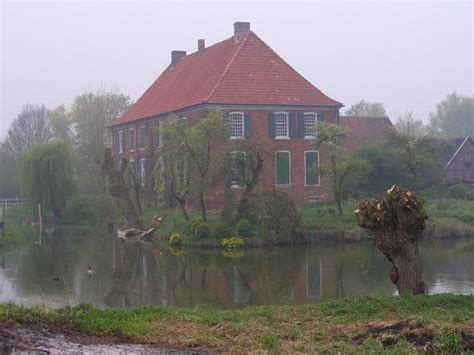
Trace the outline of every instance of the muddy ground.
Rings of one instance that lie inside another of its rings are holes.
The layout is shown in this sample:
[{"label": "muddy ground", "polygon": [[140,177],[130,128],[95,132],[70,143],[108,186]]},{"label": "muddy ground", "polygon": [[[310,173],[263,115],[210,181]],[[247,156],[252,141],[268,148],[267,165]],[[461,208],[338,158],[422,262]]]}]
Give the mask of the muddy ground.
[{"label": "muddy ground", "polygon": [[52,330],[45,326],[36,326],[29,328],[21,326],[7,326],[0,324],[0,354],[18,353],[53,354],[75,353],[76,354],[180,354],[184,355],[205,354],[210,353],[173,349],[165,349],[151,345],[137,344],[126,343],[126,339],[122,339],[113,337],[103,337],[91,336],[67,331]]}]

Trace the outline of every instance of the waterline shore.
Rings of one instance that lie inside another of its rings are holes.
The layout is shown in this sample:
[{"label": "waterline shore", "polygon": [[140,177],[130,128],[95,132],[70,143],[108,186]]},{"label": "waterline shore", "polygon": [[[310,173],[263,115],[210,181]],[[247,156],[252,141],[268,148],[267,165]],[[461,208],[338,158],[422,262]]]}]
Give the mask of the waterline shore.
[{"label": "waterline shore", "polygon": [[441,294],[431,296],[405,296],[401,297],[381,296],[371,296],[324,301],[320,303],[294,306],[281,305],[250,307],[239,310],[226,310],[205,306],[189,309],[177,308],[143,307],[128,309],[100,309],[85,305],[55,310],[43,307],[27,308],[11,304],[0,305],[0,326],[4,329],[45,329],[53,333],[78,334],[88,337],[104,338],[108,343],[131,343],[150,344],[164,348],[233,353],[264,351],[279,353],[309,353],[329,351],[356,352],[379,351],[398,352],[432,351],[437,352],[445,351],[450,352],[474,349],[474,296]]}]

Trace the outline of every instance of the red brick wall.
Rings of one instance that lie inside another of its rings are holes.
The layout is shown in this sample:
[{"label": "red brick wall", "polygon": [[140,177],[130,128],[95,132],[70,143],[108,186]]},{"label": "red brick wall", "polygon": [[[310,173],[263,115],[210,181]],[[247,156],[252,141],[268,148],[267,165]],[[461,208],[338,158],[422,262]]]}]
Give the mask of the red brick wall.
[{"label": "red brick wall", "polygon": [[454,159],[450,164],[447,169],[447,174],[448,178],[454,179],[463,182],[467,183],[474,184],[474,143],[468,139]]},{"label": "red brick wall", "polygon": [[[306,187],[304,183],[305,170],[304,155],[305,150],[315,150],[319,151],[320,165],[328,162],[328,157],[324,148],[316,149],[311,140],[302,138],[280,139],[269,138],[268,118],[269,114],[277,111],[269,110],[230,110],[249,113],[251,117],[251,126],[250,139],[257,139],[265,144],[272,153],[265,161],[260,183],[257,189],[277,189],[287,193],[298,203],[313,201],[330,201],[332,197],[330,180],[328,176],[321,175],[319,186]],[[124,133],[124,153],[119,155],[120,157],[124,155],[137,161],[144,157],[147,162],[147,187],[147,192],[151,195],[153,179],[153,166],[155,146],[155,130],[156,120],[149,120],[142,123],[132,123],[137,135],[136,144],[137,148],[131,153],[128,146],[129,135],[128,130],[131,125],[120,128],[113,127],[112,131],[113,135],[114,155],[118,159],[116,146],[118,137],[117,132],[121,129]],[[275,186],[275,157],[273,153],[280,150],[290,151],[291,173],[291,186]],[[210,209],[221,204],[224,196],[224,182],[215,188],[215,193],[211,194],[208,200]],[[186,118],[190,127],[206,115],[206,110],[199,110],[179,115]],[[147,127],[146,149],[139,150],[139,128],[142,124]],[[316,111],[323,116],[326,122],[336,122],[335,111]],[[235,150],[236,141],[230,140],[225,147],[216,147],[216,149]],[[309,110],[289,110],[289,114],[297,114],[306,112]],[[233,189],[237,196],[241,193],[243,189]]]}]

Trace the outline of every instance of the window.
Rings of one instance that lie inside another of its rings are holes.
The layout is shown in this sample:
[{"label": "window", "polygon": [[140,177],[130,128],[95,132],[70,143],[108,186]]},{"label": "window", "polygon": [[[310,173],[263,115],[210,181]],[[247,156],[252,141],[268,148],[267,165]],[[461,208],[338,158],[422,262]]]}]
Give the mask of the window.
[{"label": "window", "polygon": [[290,167],[290,152],[286,151],[280,151],[275,153],[275,159],[276,181],[276,185],[280,185],[287,186],[291,184]]},{"label": "window", "polygon": [[275,116],[275,138],[288,138],[289,136],[289,132],[288,113],[282,112],[276,112],[274,118]]},{"label": "window", "polygon": [[130,160],[129,167],[130,171],[129,176],[129,188],[133,187],[134,183],[134,179],[136,174],[136,163],[132,157]]},{"label": "window", "polygon": [[131,128],[129,131],[129,149],[131,150],[135,149],[135,142],[136,138],[135,133],[135,129]]},{"label": "window", "polygon": [[158,147],[161,147],[163,144],[163,137],[164,123],[165,122],[161,121],[159,123],[158,133],[157,138],[158,136]]},{"label": "window", "polygon": [[140,127],[140,149],[145,149],[145,144],[146,132],[146,128],[147,127],[144,126]]},{"label": "window", "polygon": [[233,139],[243,138],[244,136],[244,113],[240,112],[233,112],[229,114],[230,122],[230,128],[229,126],[230,132],[230,138]]},{"label": "window", "polygon": [[118,134],[118,151],[120,154],[123,153],[124,149],[123,135],[123,131],[119,131]]},{"label": "window", "polygon": [[319,152],[315,151],[305,151],[305,186],[316,186],[320,185],[319,166]]},{"label": "window", "polygon": [[145,159],[141,159],[140,162],[140,178],[141,186],[144,187],[145,185],[145,179],[146,177],[145,172],[146,174],[145,167]]},{"label": "window", "polygon": [[230,174],[231,172],[230,181],[230,185],[232,188],[243,187],[245,186],[244,180],[245,166],[245,162],[246,156],[245,152],[236,151],[230,153]]},{"label": "window", "polygon": [[317,113],[313,113],[309,112],[311,113],[305,113],[304,116],[304,137],[307,138],[311,138],[315,137],[315,128],[317,121]]}]

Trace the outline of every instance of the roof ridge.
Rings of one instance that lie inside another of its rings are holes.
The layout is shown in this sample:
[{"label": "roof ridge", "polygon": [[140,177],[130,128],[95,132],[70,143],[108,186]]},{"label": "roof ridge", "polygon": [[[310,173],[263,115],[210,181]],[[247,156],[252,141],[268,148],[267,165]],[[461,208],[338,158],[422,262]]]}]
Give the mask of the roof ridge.
[{"label": "roof ridge", "polygon": [[[241,43],[232,57],[216,84],[207,97],[203,101],[203,102],[207,102],[212,96],[216,91],[218,87],[221,83],[229,70],[235,59],[237,55],[240,51],[249,36],[250,33],[254,33],[251,31],[246,34]],[[233,37],[229,38],[230,39]]]},{"label": "roof ridge", "polygon": [[278,57],[281,61],[294,71],[297,75],[305,81],[315,89],[321,93],[324,97],[333,101],[336,102],[342,106],[345,106],[340,102],[331,98],[325,94],[314,85],[301,74],[281,57],[273,48],[263,41],[259,36],[252,32],[259,41],[260,41],[271,50],[274,55]]}]

